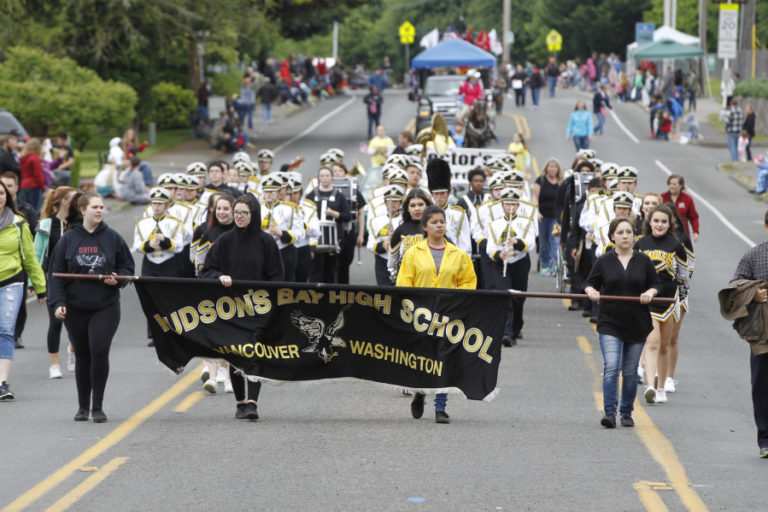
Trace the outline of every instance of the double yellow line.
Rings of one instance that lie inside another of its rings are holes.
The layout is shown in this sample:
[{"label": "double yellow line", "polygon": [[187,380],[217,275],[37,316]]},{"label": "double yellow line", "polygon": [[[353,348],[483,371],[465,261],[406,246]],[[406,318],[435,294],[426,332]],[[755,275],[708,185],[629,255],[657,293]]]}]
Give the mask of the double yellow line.
[{"label": "double yellow line", "polygon": [[[637,400],[634,412],[635,426],[634,430],[653,458],[662,468],[666,475],[667,482],[657,482],[642,480],[633,483],[633,487],[636,491],[641,502],[648,512],[667,512],[668,508],[657,491],[674,490],[685,508],[690,511],[697,512],[705,512],[709,510],[698,494],[692,489],[685,470],[672,444],[662,433]],[[593,393],[595,398],[596,406],[599,411],[603,411],[602,382],[601,372],[598,368],[593,355],[592,343],[584,336],[578,336],[577,342],[580,349],[584,354],[586,363],[593,376]],[[565,306],[569,305],[564,301]]]},{"label": "double yellow line", "polygon": [[[127,460],[124,456],[112,460],[100,468],[88,467],[86,465],[113,447],[135,430],[148,419],[181,394],[197,380],[201,366],[182,378],[166,391],[155,399],[149,404],[119,425],[102,439],[75,458],[57,470],[0,511],[1,512],[15,512],[23,510],[31,505],[68,478],[77,471],[92,471],[96,468],[96,473],[84,481],[58,501],[48,510],[52,512],[65,510],[84,494],[89,491]],[[193,405],[192,399],[188,399],[180,405],[188,406],[185,410]]]},{"label": "double yellow line", "polygon": [[531,131],[526,117],[520,114],[515,114],[504,112],[504,115],[513,119],[515,122],[517,128],[517,132],[521,134],[527,141],[531,136]]}]

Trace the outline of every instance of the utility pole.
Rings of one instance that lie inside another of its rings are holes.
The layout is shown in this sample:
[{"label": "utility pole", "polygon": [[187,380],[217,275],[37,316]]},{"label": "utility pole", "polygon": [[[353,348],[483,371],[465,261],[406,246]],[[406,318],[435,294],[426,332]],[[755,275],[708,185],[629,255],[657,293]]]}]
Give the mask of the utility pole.
[{"label": "utility pole", "polygon": [[503,43],[502,62],[505,66],[509,63],[510,45],[509,34],[511,29],[510,25],[511,9],[511,0],[503,0]]},{"label": "utility pole", "polygon": [[337,21],[333,21],[333,32],[332,51],[332,55],[334,62],[338,60],[338,45],[339,25]]},{"label": "utility pole", "polygon": [[754,57],[753,36],[753,28],[755,24],[756,8],[756,0],[748,0],[742,6],[742,14],[740,36],[741,40],[740,49],[740,55],[743,58],[737,59],[739,72],[750,70],[750,73],[742,73],[742,77],[750,76],[754,78],[755,71],[754,66],[749,65],[746,58],[748,54],[751,58],[748,60],[752,61]]},{"label": "utility pole", "polygon": [[700,48],[705,52],[705,56],[699,59],[699,71],[698,76],[700,83],[702,86],[701,91],[709,97],[712,97],[711,86],[708,79],[704,79],[708,76],[707,53],[707,8],[708,0],[699,0],[699,13],[698,34],[700,41]]}]

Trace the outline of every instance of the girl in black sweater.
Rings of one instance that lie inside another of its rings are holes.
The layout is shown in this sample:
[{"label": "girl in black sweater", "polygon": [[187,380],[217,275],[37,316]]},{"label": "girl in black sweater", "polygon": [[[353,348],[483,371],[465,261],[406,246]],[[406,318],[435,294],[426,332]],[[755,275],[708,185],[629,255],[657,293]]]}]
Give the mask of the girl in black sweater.
[{"label": "girl in black sweater", "polygon": [[396,278],[397,272],[406,250],[424,239],[424,231],[421,225],[421,219],[423,211],[433,203],[429,195],[421,188],[416,188],[410,190],[402,206],[402,215],[403,221],[395,230],[392,234],[390,240],[390,249],[388,261],[388,268],[391,274]]},{"label": "girl in black sweater", "polygon": [[607,252],[597,260],[585,282],[584,291],[592,301],[599,302],[601,293],[607,295],[640,296],[640,302],[608,301],[600,306],[597,327],[604,360],[603,394],[604,398],[604,416],[600,423],[607,428],[615,428],[618,399],[618,374],[620,369],[623,377],[620,411],[622,426],[633,426],[632,413],[638,385],[636,373],[639,360],[646,338],[653,328],[648,304],[662,289],[659,278],[649,257],[633,249],[634,239],[634,223],[629,217],[616,217],[609,226],[609,237],[614,243],[614,250]]},{"label": "girl in black sweater", "polygon": [[[235,227],[220,236],[214,243],[206,258],[200,277],[208,279],[219,279],[223,286],[228,287],[232,285],[234,279],[258,281],[282,281],[284,277],[282,262],[276,242],[272,236],[262,231],[261,224],[260,206],[249,196],[245,195],[235,201],[234,206]],[[246,378],[230,366],[230,376],[237,404],[235,418],[240,419],[258,420],[257,402],[261,386],[260,382],[247,381],[248,396],[246,402]]]}]

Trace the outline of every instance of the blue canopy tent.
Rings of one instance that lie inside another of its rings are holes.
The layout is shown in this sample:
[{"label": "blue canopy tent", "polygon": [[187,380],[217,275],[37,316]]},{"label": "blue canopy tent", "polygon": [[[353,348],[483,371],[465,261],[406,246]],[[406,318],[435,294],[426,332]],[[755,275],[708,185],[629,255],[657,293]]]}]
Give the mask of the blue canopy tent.
[{"label": "blue canopy tent", "polygon": [[412,67],[418,69],[442,67],[457,66],[486,67],[494,67],[496,64],[496,57],[471,43],[457,37],[441,42],[437,45],[418,54],[412,61]]}]

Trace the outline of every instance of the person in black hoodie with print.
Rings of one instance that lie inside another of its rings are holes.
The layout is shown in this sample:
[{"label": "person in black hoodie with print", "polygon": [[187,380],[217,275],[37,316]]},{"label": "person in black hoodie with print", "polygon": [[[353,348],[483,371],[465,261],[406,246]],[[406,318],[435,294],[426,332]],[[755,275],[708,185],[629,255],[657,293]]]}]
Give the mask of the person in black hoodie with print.
[{"label": "person in black hoodie with print", "polygon": [[[223,286],[228,287],[232,285],[233,279],[259,281],[284,281],[284,273],[281,256],[273,236],[263,231],[261,227],[261,208],[250,195],[245,195],[235,201],[233,210],[236,227],[220,235],[216,240],[207,255],[199,277],[207,279],[219,279]],[[230,365],[230,376],[236,401],[236,419],[258,420],[257,402],[261,386],[260,382],[248,381]],[[246,402],[246,384],[248,393]]]},{"label": "person in black hoodie with print", "polygon": [[82,222],[76,224],[62,236],[52,255],[50,267],[52,273],[96,274],[109,276],[100,281],[52,279],[50,283],[49,300],[57,318],[63,319],[75,352],[75,373],[79,406],[74,421],[88,421],[89,413],[96,424],[106,422],[107,418],[102,408],[104,392],[109,372],[109,350],[120,320],[120,288],[126,285],[127,281],[120,282],[114,277],[134,275],[135,265],[128,246],[120,235],[103,222],[104,204],[101,196],[92,192],[85,192],[77,200],[77,206],[82,216]]}]

